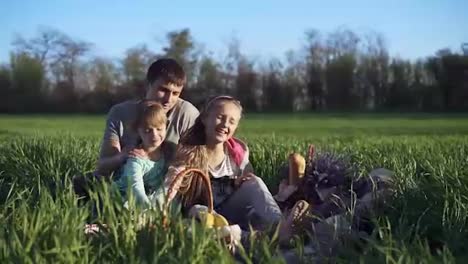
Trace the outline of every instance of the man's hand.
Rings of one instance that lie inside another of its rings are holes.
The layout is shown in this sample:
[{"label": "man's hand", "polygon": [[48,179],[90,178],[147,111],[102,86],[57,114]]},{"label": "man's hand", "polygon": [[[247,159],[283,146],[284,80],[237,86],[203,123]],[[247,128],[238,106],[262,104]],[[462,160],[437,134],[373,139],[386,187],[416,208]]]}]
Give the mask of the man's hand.
[{"label": "man's hand", "polygon": [[139,148],[135,148],[130,150],[126,153],[124,152],[126,156],[126,158],[130,157],[137,158],[144,158],[142,159],[148,158],[148,153],[144,150]]},{"label": "man's hand", "polygon": [[148,158],[148,154],[142,149],[127,149],[125,148],[121,151],[119,151],[119,148],[115,148],[114,154],[104,158],[99,158],[97,166],[99,175],[109,175],[112,171],[116,170],[124,164],[129,157],[140,158]]}]

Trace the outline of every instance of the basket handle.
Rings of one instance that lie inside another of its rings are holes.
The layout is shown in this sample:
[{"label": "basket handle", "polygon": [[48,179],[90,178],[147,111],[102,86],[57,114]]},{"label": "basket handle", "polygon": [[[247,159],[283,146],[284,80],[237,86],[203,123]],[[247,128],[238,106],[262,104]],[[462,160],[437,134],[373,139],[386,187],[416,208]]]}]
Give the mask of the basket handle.
[{"label": "basket handle", "polygon": [[[213,196],[211,186],[211,182],[209,176],[200,169],[192,168],[187,168],[176,175],[172,181],[168,189],[167,197],[174,197],[178,190],[178,186],[185,176],[192,173],[198,177],[201,177],[206,187],[207,192],[206,192],[208,200],[208,212],[213,214]],[[163,210],[164,218],[167,223],[167,214],[169,210],[170,201],[168,199],[165,204]]]}]

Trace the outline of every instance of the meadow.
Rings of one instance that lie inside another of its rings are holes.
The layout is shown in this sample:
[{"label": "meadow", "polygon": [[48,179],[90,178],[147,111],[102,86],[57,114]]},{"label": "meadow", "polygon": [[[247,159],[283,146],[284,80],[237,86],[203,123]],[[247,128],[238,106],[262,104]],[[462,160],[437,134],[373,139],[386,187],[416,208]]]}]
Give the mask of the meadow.
[{"label": "meadow", "polygon": [[[305,154],[308,144],[314,144],[319,151],[330,151],[348,155],[363,176],[373,168],[383,167],[394,171],[396,180],[396,193],[384,214],[375,219],[376,227],[370,238],[359,248],[342,248],[335,260],[345,263],[467,263],[468,252],[468,114],[416,114],[251,114],[242,121],[237,135],[249,144],[252,162],[257,175],[263,178],[274,194],[276,190],[278,170],[290,152],[295,151]],[[189,232],[181,219],[171,222],[168,230],[161,229],[159,216],[155,216],[156,227],[137,230],[133,212],[123,211],[120,204],[110,198],[103,199],[104,210],[99,213],[99,220],[111,227],[106,234],[90,239],[85,236],[82,226],[91,219],[90,204],[79,205],[71,189],[71,178],[75,173],[93,170],[104,125],[104,116],[60,115],[32,115],[24,116],[0,115],[0,263],[116,263],[233,263],[230,253],[204,229],[192,223],[194,232]],[[252,240],[251,249],[239,254],[246,263],[282,263],[275,239]],[[101,192],[108,188],[103,184]]]}]

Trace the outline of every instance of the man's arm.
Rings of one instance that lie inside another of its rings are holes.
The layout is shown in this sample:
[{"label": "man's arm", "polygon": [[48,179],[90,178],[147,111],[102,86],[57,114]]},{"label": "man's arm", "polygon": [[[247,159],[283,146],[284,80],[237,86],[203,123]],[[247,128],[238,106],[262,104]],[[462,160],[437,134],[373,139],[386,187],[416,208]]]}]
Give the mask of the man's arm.
[{"label": "man's arm", "polygon": [[107,119],[103,138],[101,143],[101,147],[99,157],[97,164],[97,172],[101,175],[109,175],[123,164],[126,158],[126,152],[121,149],[120,139],[119,135],[120,121],[117,115],[115,108],[113,107],[109,112]]},{"label": "man's arm", "polygon": [[113,141],[104,141],[101,147],[101,152],[100,157],[97,164],[97,172],[101,175],[109,175],[116,170],[123,164],[126,159],[127,155],[125,152],[121,152],[120,145],[119,141],[111,140]]},{"label": "man's arm", "polygon": [[186,104],[183,109],[181,124],[180,131],[180,135],[182,135],[189,129],[194,125],[195,121],[198,117],[199,116],[199,112],[197,108],[187,101]]}]

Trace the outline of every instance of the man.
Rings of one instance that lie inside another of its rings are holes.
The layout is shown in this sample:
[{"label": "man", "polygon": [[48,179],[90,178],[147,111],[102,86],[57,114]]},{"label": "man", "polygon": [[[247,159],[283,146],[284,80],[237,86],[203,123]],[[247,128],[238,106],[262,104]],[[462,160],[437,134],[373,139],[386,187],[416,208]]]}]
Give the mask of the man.
[{"label": "man", "polygon": [[[186,81],[186,75],[182,67],[173,59],[164,58],[156,61],[149,67],[146,78],[148,85],[146,91],[146,100],[153,100],[161,103],[168,116],[168,120],[166,141],[175,146],[178,142],[181,135],[192,126],[199,114],[198,110],[189,102],[179,98]],[[108,175],[119,168],[125,161],[128,156],[145,156],[144,151],[135,148],[138,143],[137,136],[131,128],[132,123],[135,118],[138,101],[126,101],[112,107],[108,115],[97,167],[97,172],[101,175]]]},{"label": "man", "polygon": [[[146,95],[146,100],[153,100],[162,104],[168,118],[166,142],[175,149],[181,135],[192,126],[199,114],[198,109],[189,102],[179,98],[180,95],[186,82],[186,75],[182,67],[175,60],[168,58],[163,58],[152,63],[147,72],[146,78],[147,82]],[[136,156],[143,157],[147,155],[142,149],[138,149],[138,136],[132,128],[137,112],[138,100],[130,100],[116,105],[111,108],[108,114],[103,138],[101,144],[100,152],[96,171],[92,174],[95,176],[108,176],[117,171],[125,162],[128,157]],[[90,175],[86,176],[77,176],[73,178],[75,192],[81,196],[87,196],[86,189],[88,179]]]}]

